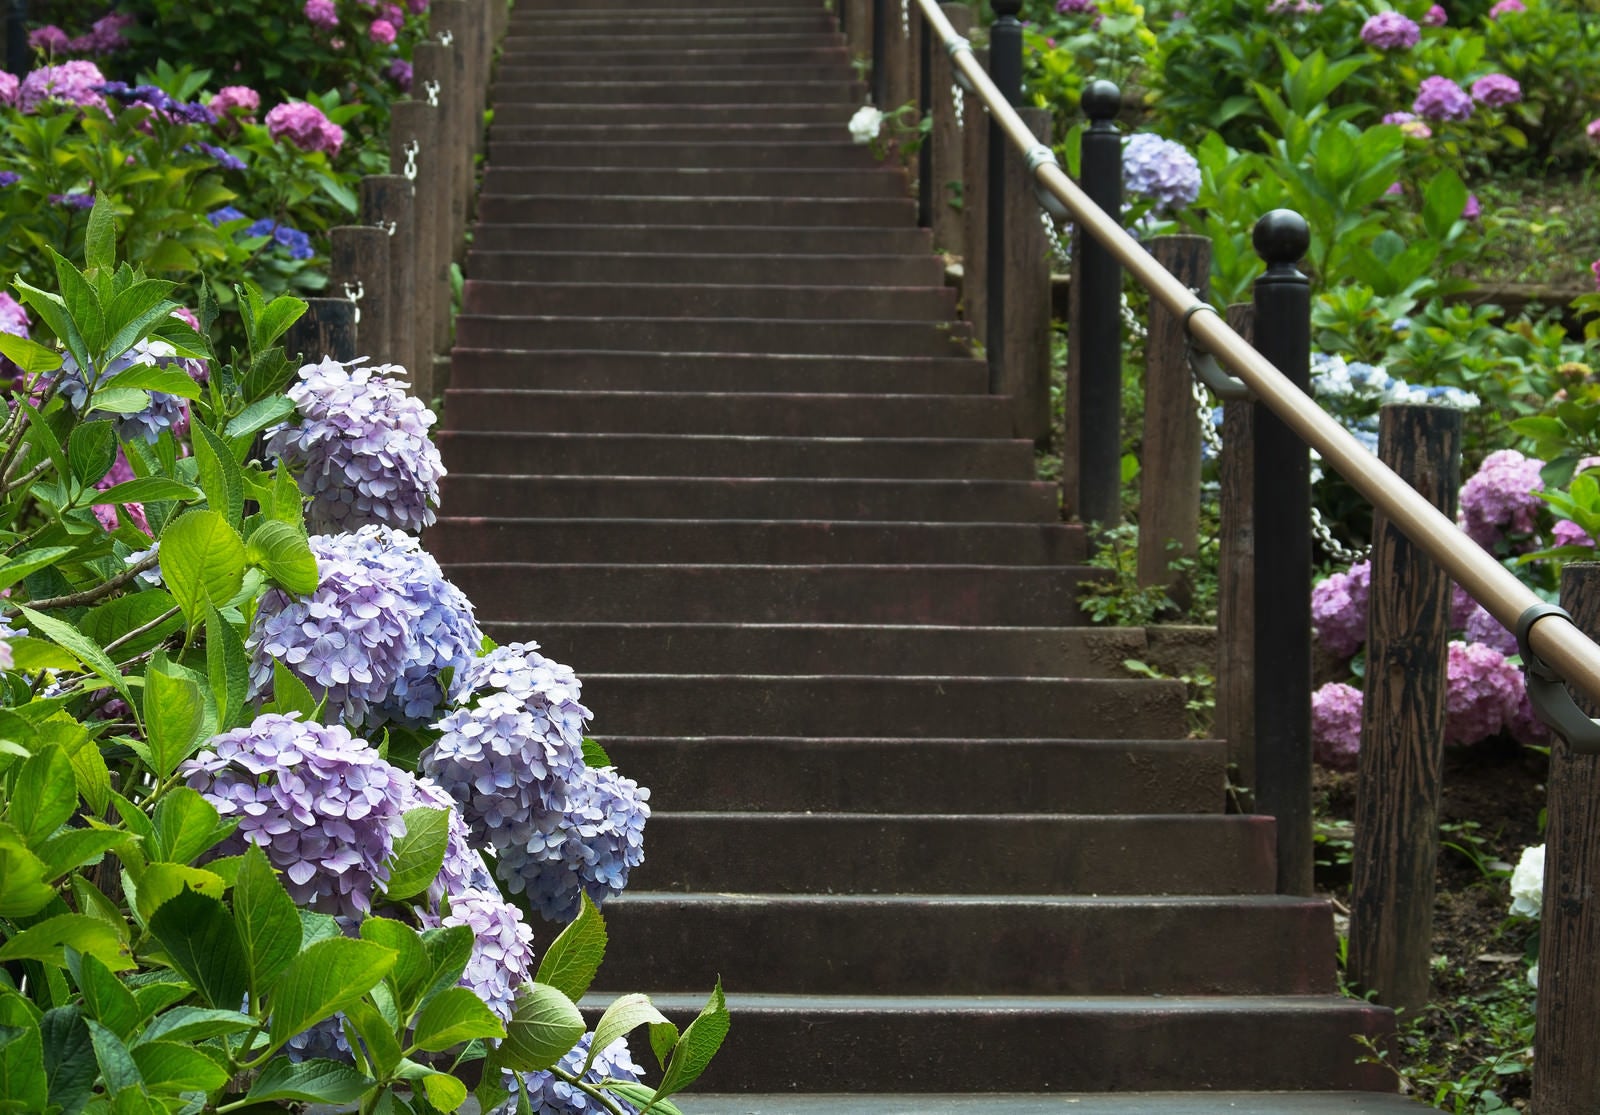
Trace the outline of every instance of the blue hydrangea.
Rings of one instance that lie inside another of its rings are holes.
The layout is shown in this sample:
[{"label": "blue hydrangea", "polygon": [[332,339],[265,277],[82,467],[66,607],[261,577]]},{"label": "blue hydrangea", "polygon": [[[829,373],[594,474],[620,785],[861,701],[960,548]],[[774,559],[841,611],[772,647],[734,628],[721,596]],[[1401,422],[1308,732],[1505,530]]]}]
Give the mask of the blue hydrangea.
[{"label": "blue hydrangea", "polygon": [[465,692],[469,685],[464,669],[483,640],[466,596],[444,578],[437,564],[409,534],[371,525],[353,533],[311,536],[310,543],[318,565],[318,586],[310,596],[297,597],[275,588],[262,595],[246,646],[253,653],[250,671],[253,696],[269,690],[274,661],[280,661],[320,697],[324,695],[340,720],[375,726],[395,719],[418,724],[432,717],[445,696],[439,678],[444,669],[455,671],[450,696]]},{"label": "blue hydrangea", "polygon": [[291,259],[300,260],[312,259],[315,254],[308,234],[285,224],[278,223],[269,218],[261,218],[246,228],[242,234],[246,237],[270,237],[276,245],[286,250]]},{"label": "blue hydrangea", "polygon": [[[166,430],[180,437],[188,430],[189,415],[187,401],[180,396],[152,390],[148,405],[138,412],[114,415],[118,435],[124,440],[141,439],[153,445]],[[97,385],[134,366],[177,367],[199,381],[203,381],[209,373],[204,361],[178,357],[173,346],[159,339],[152,338],[139,341],[125,353],[109,363],[94,379]],[[59,372],[54,373],[58,392],[73,410],[81,412],[88,402],[88,379],[79,368],[73,356],[66,354]]]},{"label": "blue hydrangea", "polygon": [[1123,140],[1123,184],[1127,193],[1152,200],[1157,210],[1175,210],[1193,203],[1198,197],[1201,185],[1201,174],[1197,161],[1182,145],[1149,133],[1134,133]]},{"label": "blue hydrangea", "polygon": [[198,148],[209,156],[222,168],[226,170],[242,171],[247,169],[247,164],[241,159],[234,155],[225,148],[213,144],[201,143]]},{"label": "blue hydrangea", "polygon": [[268,437],[267,452],[295,468],[302,491],[310,497],[309,518],[315,529],[346,530],[370,523],[383,523],[416,532],[433,523],[444,465],[427,432],[436,419],[432,411],[405,391],[404,369],[390,364],[370,368],[328,359],[301,369],[298,381],[287,391],[299,414],[298,422],[277,427]]},{"label": "blue hydrangea", "polygon": [[262,846],[297,905],[337,916],[356,917],[369,912],[375,888],[386,881],[394,840],[402,834],[409,776],[388,764],[374,748],[342,727],[303,722],[293,715],[263,714],[248,726],[213,737],[199,753],[180,768],[190,787],[202,793],[225,818],[238,818],[239,828],[216,849],[219,856],[242,852],[246,841]]},{"label": "blue hydrangea", "polygon": [[499,890],[492,887],[482,890],[472,890],[450,895],[449,911],[441,918],[425,914],[421,919],[425,927],[469,926],[474,934],[474,947],[459,984],[472,990],[503,1022],[511,1019],[517,990],[534,976],[537,969],[532,947],[532,931],[517,908],[506,901]]},{"label": "blue hydrangea", "polygon": [[[584,1115],[607,1110],[580,1090],[547,1071],[523,1074],[533,1115]],[[607,1080],[638,1083],[642,1078],[645,1069],[634,1061],[625,1038],[620,1038],[597,1054],[589,1072],[581,1078],[586,1083],[598,1085]],[[584,1035],[576,1047],[561,1059],[558,1066],[569,1075],[575,1075],[582,1069],[594,1036],[592,1032]],[[516,1093],[513,1097],[490,1115],[511,1115],[517,1108]],[[634,1113],[637,1109],[613,1093],[607,1095],[625,1112]],[[515,1077],[507,1071],[506,1088],[512,1089]]]},{"label": "blue hydrangea", "polygon": [[214,227],[229,222],[249,219],[246,215],[236,208],[231,206],[225,206],[207,213],[207,218]]}]

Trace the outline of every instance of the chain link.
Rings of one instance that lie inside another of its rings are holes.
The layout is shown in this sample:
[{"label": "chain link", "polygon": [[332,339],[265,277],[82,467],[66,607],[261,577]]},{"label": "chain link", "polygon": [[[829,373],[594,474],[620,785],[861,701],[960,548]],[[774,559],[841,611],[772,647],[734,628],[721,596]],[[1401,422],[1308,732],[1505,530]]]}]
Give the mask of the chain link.
[{"label": "chain link", "polygon": [[1347,547],[1336,539],[1322,517],[1318,508],[1313,504],[1311,511],[1311,530],[1313,537],[1330,557],[1339,562],[1347,564],[1354,564],[1366,560],[1372,551],[1370,546],[1358,550]]},{"label": "chain link", "polygon": [[959,84],[952,84],[951,90],[955,121],[958,128],[964,127],[964,92]]},{"label": "chain link", "polygon": [[440,103],[439,95],[441,90],[441,85],[438,81],[429,79],[424,86],[428,105],[434,107],[438,107]]},{"label": "chain link", "polygon": [[1202,440],[1212,456],[1220,456],[1223,449],[1223,443],[1220,431],[1216,421],[1216,407],[1213,403],[1209,392],[1199,380],[1191,376],[1191,391],[1195,402]]},{"label": "chain link", "polygon": [[1039,212],[1039,216],[1045,230],[1053,261],[1060,267],[1064,269],[1070,265],[1070,252],[1062,236],[1061,231],[1056,222],[1049,212],[1041,208]]},{"label": "chain link", "polygon": [[396,235],[398,227],[397,221],[380,219],[374,222],[375,227],[383,230],[388,236],[392,237]]},{"label": "chain link", "polygon": [[403,174],[408,180],[414,181],[418,176],[418,168],[417,161],[420,150],[420,142],[414,139],[407,142],[403,148],[405,159]]},{"label": "chain link", "polygon": [[911,33],[911,28],[909,6],[909,0],[901,0],[900,10],[901,22],[901,30],[903,38],[909,38]]},{"label": "chain link", "polygon": [[360,302],[364,296],[364,287],[359,279],[353,284],[348,281],[343,283],[344,296],[354,305],[353,324],[359,326],[361,319]]},{"label": "chain link", "polygon": [[438,35],[438,40],[440,44],[446,47],[452,46],[454,42],[454,35],[452,30],[448,29],[442,29]]}]

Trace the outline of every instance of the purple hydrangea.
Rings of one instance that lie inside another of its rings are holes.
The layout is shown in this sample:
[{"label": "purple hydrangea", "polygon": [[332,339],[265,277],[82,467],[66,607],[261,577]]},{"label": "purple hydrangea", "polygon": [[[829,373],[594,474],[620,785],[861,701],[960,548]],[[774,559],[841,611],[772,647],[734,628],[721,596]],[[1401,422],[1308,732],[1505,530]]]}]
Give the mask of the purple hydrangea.
[{"label": "purple hydrangea", "polygon": [[412,86],[413,78],[413,68],[411,63],[403,59],[397,58],[390,62],[385,71],[386,75],[393,81],[402,92],[409,92]]},{"label": "purple hydrangea", "polygon": [[[148,405],[138,412],[114,415],[118,435],[124,440],[141,439],[150,444],[157,442],[163,432],[171,431],[178,437],[187,431],[189,418],[188,405],[184,397],[151,390]],[[171,344],[155,338],[138,341],[124,354],[111,362],[103,372],[94,377],[97,385],[134,366],[171,367],[181,369],[202,383],[209,372],[204,361],[179,357]],[[88,400],[88,378],[82,373],[71,354],[66,354],[60,371],[55,373],[59,392],[71,408],[82,411]]]},{"label": "purple hydrangea", "polygon": [[24,307],[7,292],[0,291],[0,331],[23,338],[30,338],[30,320]]},{"label": "purple hydrangea", "polygon": [[1519,654],[1515,636],[1502,625],[1483,607],[1476,604],[1463,627],[1465,639],[1468,643],[1482,644],[1507,657]]},{"label": "purple hydrangea", "polygon": [[325,359],[321,363],[301,367],[299,381],[287,391],[296,406],[300,421],[275,428],[267,441],[267,451],[296,468],[301,489],[310,497],[309,520],[319,529],[348,529],[368,523],[386,523],[416,532],[433,523],[444,465],[427,432],[436,419],[432,411],[404,390],[404,369],[391,364],[371,368]]},{"label": "purple hydrangea", "polygon": [[23,79],[17,94],[17,106],[24,112],[32,113],[43,103],[50,101],[86,107],[105,108],[105,101],[97,89],[107,81],[95,63],[82,60],[70,60],[57,65],[42,67],[31,72]]},{"label": "purple hydrangea", "polygon": [[1489,10],[1488,15],[1491,20],[1498,20],[1502,15],[1525,12],[1527,9],[1522,0],[1499,0]]},{"label": "purple hydrangea", "polygon": [[[548,1072],[525,1073],[524,1078],[533,1115],[586,1115],[607,1110],[579,1089]],[[596,1054],[591,1070],[581,1078],[586,1084],[597,1085],[608,1079],[621,1082],[639,1082],[645,1070],[634,1061],[625,1038],[620,1038]],[[578,1074],[588,1057],[594,1034],[584,1034],[575,1048],[561,1059],[558,1066],[571,1076]],[[511,1115],[517,1108],[517,1098],[511,1099],[494,1110],[490,1115]],[[632,1114],[637,1109],[613,1094],[607,1093],[622,1111]],[[506,1072],[506,1088],[512,1088],[513,1074]]]},{"label": "purple hydrangea", "polygon": [[1403,134],[1414,138],[1423,139],[1431,138],[1432,133],[1431,128],[1412,113],[1406,112],[1393,112],[1383,116],[1382,123],[1398,125]]},{"label": "purple hydrangea", "polygon": [[17,103],[21,82],[17,76],[5,71],[0,71],[0,105],[15,106]]},{"label": "purple hydrangea", "polygon": [[1536,530],[1536,517],[1543,503],[1533,494],[1544,487],[1540,472],[1544,462],[1525,457],[1518,450],[1499,450],[1485,458],[1477,473],[1461,487],[1459,501],[1459,521],[1468,535],[1484,549],[1492,549],[1509,534],[1530,535]]},{"label": "purple hydrangea", "polygon": [[73,52],[103,55],[115,53],[126,47],[127,41],[121,31],[138,23],[133,14],[114,12],[93,22],[90,32],[72,39],[68,45]]},{"label": "purple hydrangea", "polygon": [[270,136],[275,139],[286,139],[295,146],[307,151],[324,151],[331,157],[337,155],[344,140],[344,129],[329,121],[322,111],[314,105],[304,102],[288,102],[276,106],[266,114],[265,121]]},{"label": "purple hydrangea", "polygon": [[52,24],[40,27],[30,32],[27,37],[28,44],[31,49],[50,55],[67,51],[70,47],[70,38],[64,30]]},{"label": "purple hydrangea", "polygon": [[305,0],[303,11],[305,18],[314,26],[325,29],[337,28],[339,21],[337,10],[332,0]]},{"label": "purple hydrangea", "polygon": [[1420,38],[1420,28],[1417,23],[1400,13],[1393,11],[1384,11],[1370,17],[1361,28],[1360,37],[1368,45],[1380,50],[1400,50],[1409,49],[1417,44]]},{"label": "purple hydrangea", "polygon": [[481,852],[473,846],[470,833],[457,802],[444,790],[425,778],[417,777],[408,785],[404,810],[422,807],[443,809],[448,812],[446,848],[440,871],[425,894],[428,911],[436,915],[444,899],[472,891],[493,891],[495,883]]},{"label": "purple hydrangea", "polygon": [[247,169],[247,164],[241,159],[234,155],[225,148],[210,143],[199,143],[199,148],[216,162],[218,166],[225,170],[242,171]]},{"label": "purple hydrangea", "polygon": [[245,86],[227,86],[222,88],[211,99],[208,104],[213,113],[220,118],[232,113],[237,113],[246,118],[251,118],[260,108],[260,94],[252,88]]},{"label": "purple hydrangea", "polygon": [[1499,734],[1513,724],[1524,698],[1524,684],[1521,671],[1496,650],[1483,644],[1452,641],[1448,649],[1445,739],[1450,744],[1472,744]]},{"label": "purple hydrangea", "polygon": [[1481,203],[1475,193],[1469,193],[1462,212],[1462,218],[1468,220],[1476,220],[1482,215]]},{"label": "purple hydrangea", "polygon": [[1321,646],[1336,657],[1347,658],[1353,655],[1366,640],[1370,587],[1370,561],[1363,561],[1351,567],[1348,572],[1332,574],[1313,588],[1311,605],[1313,629]]},{"label": "purple hydrangea", "polygon": [[483,640],[464,594],[444,579],[436,563],[408,534],[370,525],[354,533],[312,536],[309,543],[318,563],[318,588],[308,597],[295,597],[275,587],[262,596],[246,646],[253,654],[250,671],[253,696],[269,690],[274,661],[281,661],[346,722],[374,725],[396,720],[417,724],[432,716],[443,696],[438,676],[453,667],[452,696],[468,688],[464,667]]},{"label": "purple hydrangea", "polygon": [[1327,767],[1339,770],[1354,770],[1360,750],[1364,696],[1362,690],[1344,683],[1328,683],[1313,692],[1311,699],[1312,717],[1312,738],[1315,761]]},{"label": "purple hydrangea", "polygon": [[202,793],[224,817],[239,819],[237,831],[218,847],[220,856],[242,851],[247,841],[261,846],[274,866],[283,873],[285,885],[298,905],[329,914],[357,917],[369,912],[375,888],[386,881],[394,840],[404,832],[405,787],[409,776],[391,766],[376,750],[341,727],[302,722],[294,715],[263,714],[246,727],[218,735],[180,768],[190,787]]},{"label": "purple hydrangea", "polygon": [[246,215],[233,206],[225,206],[207,213],[207,219],[215,228],[225,223],[248,219]]},{"label": "purple hydrangea", "polygon": [[1098,6],[1096,0],[1057,0],[1056,9],[1061,14],[1098,12]]},{"label": "purple hydrangea", "polygon": [[1444,8],[1435,2],[1421,19],[1422,24],[1433,27],[1444,26],[1448,23],[1448,15]]},{"label": "purple hydrangea", "polygon": [[1479,103],[1493,107],[1500,107],[1520,101],[1522,95],[1520,85],[1515,79],[1501,73],[1491,73],[1480,78],[1471,85],[1470,94],[1473,100]]},{"label": "purple hydrangea", "polygon": [[474,934],[474,948],[459,984],[472,990],[503,1022],[511,1019],[516,991],[532,977],[537,969],[532,950],[532,931],[517,908],[506,901],[492,885],[488,888],[450,894],[449,913],[442,918],[424,914],[421,919],[426,928],[468,925]]},{"label": "purple hydrangea", "polygon": [[10,171],[0,171],[0,188],[8,187],[20,181],[20,174]]},{"label": "purple hydrangea", "polygon": [[1555,523],[1552,530],[1552,546],[1579,546],[1595,548],[1596,542],[1577,523],[1563,519]]},{"label": "purple hydrangea", "polygon": [[246,237],[269,237],[280,247],[284,248],[291,259],[304,260],[312,258],[315,254],[309,235],[288,225],[275,222],[269,218],[262,218],[252,224],[240,234]]},{"label": "purple hydrangea", "polygon": [[1197,161],[1182,145],[1149,133],[1136,133],[1123,140],[1123,181],[1125,190],[1129,193],[1151,199],[1158,209],[1174,210],[1195,202],[1201,185],[1201,175]]},{"label": "purple hydrangea", "polygon": [[1422,80],[1411,110],[1419,116],[1431,119],[1461,121],[1469,118],[1473,111],[1473,101],[1469,94],[1453,81],[1443,76],[1433,75]]}]

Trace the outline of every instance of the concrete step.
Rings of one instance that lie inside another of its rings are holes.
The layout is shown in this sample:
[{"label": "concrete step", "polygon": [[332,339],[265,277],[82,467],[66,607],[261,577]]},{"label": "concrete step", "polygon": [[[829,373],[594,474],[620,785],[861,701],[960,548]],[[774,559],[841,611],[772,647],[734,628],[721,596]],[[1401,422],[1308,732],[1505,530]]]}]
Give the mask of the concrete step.
[{"label": "concrete step", "polygon": [[942,738],[969,734],[990,738],[1067,737],[1121,739],[1181,738],[1186,732],[1185,693],[1179,681],[954,677],[615,675],[592,674],[584,680],[584,703],[601,712],[594,727],[618,735],[758,736],[776,732],[827,739],[889,736]]},{"label": "concrete step", "polygon": [[435,437],[449,469],[473,473],[504,471],[529,474],[586,475],[645,475],[665,477],[856,477],[873,478],[980,477],[990,479],[1029,480],[1035,471],[1032,442],[983,439],[792,437],[636,433],[488,432],[448,430]]},{"label": "concrete step", "polygon": [[842,123],[733,123],[711,124],[679,123],[576,123],[560,120],[546,120],[538,124],[511,125],[497,120],[491,132],[491,145],[584,144],[643,144],[666,145],[677,143],[704,145],[770,145],[781,142],[833,145],[840,139]]},{"label": "concrete step", "polygon": [[483,197],[524,196],[533,182],[541,192],[564,195],[603,195],[611,197],[684,198],[717,197],[807,199],[905,199],[907,178],[902,168],[879,165],[853,169],[731,168],[703,168],[687,162],[673,168],[546,166],[541,168],[490,166],[484,175],[481,192]]},{"label": "concrete step", "polygon": [[[630,880],[630,891],[828,895],[1032,895],[1037,896],[1272,895],[1276,887],[1273,819],[1222,815],[1094,815],[947,813],[906,814],[755,811],[678,812],[681,807],[652,786],[649,855]],[[1294,968],[1293,986],[1275,986],[1278,976],[1254,977],[1271,982],[1242,983],[1240,972],[1218,973],[1214,984],[1197,977],[1182,986],[1210,993],[1331,990],[1331,959],[1324,982],[1307,983],[1310,958],[1297,952],[1277,966],[1261,955],[1261,968]],[[1176,992],[1179,986],[1137,985],[1125,970],[1109,983],[1062,983],[1063,978],[1097,980],[1105,974],[1065,976],[1046,962],[1041,984],[1025,985],[1004,978],[986,986],[992,992],[1109,993],[1132,990]],[[1283,934],[1316,941],[1319,961],[1326,953],[1325,926],[1320,922]],[[797,978],[763,985],[772,990],[821,990],[797,974]],[[1179,903],[1148,916],[1173,918],[1168,930],[1192,916]],[[1222,959],[1201,946],[1186,963],[1208,966]],[[1143,945],[1160,952],[1156,942],[1123,940],[1130,957]],[[1235,916],[1249,922],[1242,903],[1223,904]],[[944,942],[962,953],[971,942]],[[1075,966],[1088,966],[1088,958],[1075,953]],[[893,989],[873,981],[862,985],[885,991]],[[966,771],[951,769],[950,777],[962,781]],[[664,972],[644,981],[668,982]],[[766,765],[752,752],[745,760]]]},{"label": "concrete step", "polygon": [[1401,1095],[1368,1092],[1239,1092],[1217,1092],[1012,1095],[968,1094],[901,1096],[853,1094],[764,1094],[718,1095],[694,1093],[692,1105],[696,1115],[835,1115],[846,1110],[855,1115],[1419,1115],[1417,1102]]},{"label": "concrete step", "polygon": [[[686,810],[865,812],[884,815],[1021,811],[1098,814],[1213,814],[1222,804],[1225,779],[1223,744],[1219,741],[1183,740],[848,738],[821,740],[790,737],[624,737],[603,735],[596,737],[627,773],[652,789],[652,800]],[[676,855],[658,840],[650,854]],[[563,661],[559,639],[546,647]]]},{"label": "concrete step", "polygon": [[574,195],[550,194],[493,194],[479,198],[480,240],[492,240],[496,225],[557,222],[612,225],[707,225],[774,227],[914,227],[915,203],[908,198],[850,198],[714,196],[658,197],[589,193]]},{"label": "concrete step", "polygon": [[[719,52],[699,52],[718,61],[680,62],[680,51],[669,56],[646,63],[620,64],[608,59],[574,63],[569,56],[567,65],[533,64],[502,65],[495,73],[498,81],[519,85],[573,80],[584,81],[668,83],[687,84],[760,81],[772,76],[772,64],[753,60],[721,61]],[[792,61],[784,65],[784,74],[795,80],[808,82],[827,81],[849,86],[858,80],[844,50],[817,50],[807,61]]]},{"label": "concrete step", "polygon": [[667,225],[548,224],[502,221],[490,226],[480,225],[475,242],[480,248],[511,252],[645,253],[650,254],[815,255],[932,255],[930,232],[914,227],[774,227],[710,225],[671,226]]},{"label": "concrete step", "polygon": [[656,32],[645,29],[633,34],[627,27],[594,27],[575,30],[553,29],[551,33],[508,35],[503,42],[504,56],[517,58],[523,49],[564,53],[571,57],[606,57],[609,51],[653,51],[657,60],[672,58],[679,51],[698,49],[731,51],[780,47],[792,49],[838,47],[844,42],[837,31],[818,30],[765,32],[723,24],[713,29],[682,31],[665,30]]},{"label": "concrete step", "polygon": [[[951,1093],[980,1087],[988,1092],[1102,1092],[1144,1090],[1392,1090],[1395,1076],[1385,1066],[1357,1063],[1367,1052],[1356,1036],[1380,1040],[1393,1031],[1390,1009],[1338,996],[982,996],[815,996],[744,994],[735,989],[726,999],[735,1022],[727,1041],[695,1088],[699,1092]],[[707,988],[688,993],[652,993],[655,1006],[683,1026],[705,1005]],[[585,1014],[592,1024],[613,996],[597,991],[584,999]],[[697,941],[695,948],[712,962],[719,942]]]},{"label": "concrete step", "polygon": [[507,316],[525,314],[558,317],[620,316],[660,318],[736,318],[826,320],[920,321],[943,322],[955,317],[956,292],[944,286],[914,287],[867,286],[863,287],[785,285],[760,287],[661,282],[617,283],[521,283],[471,279],[466,282],[462,302],[464,313]]},{"label": "concrete step", "polygon": [[497,102],[493,104],[495,127],[509,126],[548,125],[554,120],[571,127],[653,124],[706,126],[727,124],[782,125],[827,125],[843,129],[857,107],[843,101],[832,99],[814,104],[660,104],[594,105],[575,100],[566,100],[538,105]]},{"label": "concrete step", "polygon": [[708,319],[495,316],[463,314],[457,318],[457,344],[470,348],[587,350],[610,352],[775,354],[919,357],[967,357],[971,329],[965,324],[883,321],[866,322]]},{"label": "concrete step", "polygon": [[[921,436],[1004,440],[1009,436],[1008,400],[1000,396],[879,395],[875,396],[756,393],[582,392],[517,389],[477,390],[450,388],[445,397],[448,430],[596,433],[713,434],[723,436],[752,436],[897,439]],[[653,473],[617,469],[611,475],[649,475]],[[501,467],[495,471],[522,473],[534,470]],[[1014,479],[1031,480],[1029,470]],[[928,480],[949,474],[935,472]]]},{"label": "concrete step", "polygon": [[[1107,814],[1210,814],[1221,808],[1224,800],[1226,755],[1222,741],[1181,740],[849,738],[822,740],[791,737],[625,737],[602,735],[596,737],[624,772],[652,789],[652,801],[690,810],[861,812],[900,814],[995,812],[1010,811]],[[586,673],[581,642],[570,657],[562,653],[564,625],[547,625],[549,653]],[[649,857],[662,858],[680,855],[651,829]]]},{"label": "concrete step", "polygon": [[1058,491],[1051,484],[1002,481],[971,481],[760,478],[704,480],[645,477],[563,477],[455,473],[443,479],[441,504],[457,516],[526,517],[530,509],[552,518],[741,519],[967,523],[1003,521],[1050,523],[1058,521]]},{"label": "concrete step", "polygon": [[[731,0],[707,0],[705,4],[686,5],[683,0],[597,0],[584,6],[583,12],[594,15],[605,15],[619,21],[624,21],[641,12],[679,12],[690,10],[712,13],[737,13],[745,10],[744,5]],[[549,14],[558,18],[573,11],[570,0],[518,0],[513,11],[513,19],[534,17],[538,14]],[[817,9],[816,0],[760,0],[759,10],[790,9],[809,13]]]},{"label": "concrete step", "polygon": [[[489,163],[492,168],[562,167],[655,169],[702,168],[732,169],[749,168],[787,171],[829,169],[879,170],[883,164],[868,146],[853,143],[840,134],[832,134],[827,139],[808,141],[746,143],[727,141],[698,143],[559,140],[496,140],[489,145]],[[904,179],[896,177],[896,184],[904,190]]]},{"label": "concrete step", "polygon": [[982,394],[987,392],[987,365],[971,358],[768,355],[578,351],[524,351],[457,348],[451,354],[451,385],[464,389],[513,388],[592,390],[643,390],[727,392],[747,389],[844,394]]},{"label": "concrete step", "polygon": [[[621,25],[625,34],[676,35],[702,32],[779,34],[794,31],[805,33],[832,33],[838,30],[837,18],[820,9],[807,12],[763,6],[741,13],[709,11],[698,15],[680,8],[630,14]],[[540,40],[548,36],[574,33],[588,35],[617,30],[619,26],[616,15],[573,10],[567,14],[539,13],[513,19],[508,23],[507,38],[520,41],[524,39]]]},{"label": "concrete step", "polygon": [[807,46],[777,44],[731,49],[725,46],[679,48],[666,57],[657,51],[636,49],[607,51],[598,56],[546,50],[535,40],[529,47],[504,56],[498,72],[528,73],[536,77],[582,74],[627,78],[635,68],[643,70],[666,67],[713,71],[720,68],[758,66],[809,69],[819,65],[849,63],[851,55],[842,41],[830,44]]},{"label": "concrete step", "polygon": [[561,283],[656,283],[753,286],[863,288],[875,283],[890,287],[941,287],[944,279],[943,261],[930,255],[822,255],[710,254],[541,252],[514,252],[492,249],[471,252],[464,271],[469,281]]},{"label": "concrete step", "polygon": [[[633,888],[604,904],[609,943],[604,980],[615,987],[692,987],[716,981],[753,993],[844,995],[865,987],[880,995],[1313,995],[1334,990],[1331,910],[1325,901],[1266,895],[1219,897],[1091,897],[1001,894],[800,895],[769,893],[667,894]],[[825,844],[764,845],[773,873],[781,875],[792,861],[815,857],[873,858],[878,848]],[[708,940],[722,943],[713,957],[695,946]],[[838,939],[852,942],[848,952],[829,947]]]},{"label": "concrete step", "polygon": [[[859,84],[834,80],[770,82],[701,80],[697,82],[620,80],[615,82],[554,80],[548,79],[536,82],[496,81],[489,94],[496,105],[620,105],[742,106],[835,104],[857,106],[866,98],[865,88]],[[540,40],[553,47],[560,43],[580,43],[574,38]],[[616,39],[619,46],[646,42],[641,39]],[[690,41],[711,43],[711,36],[703,36]],[[593,41],[610,43],[609,37],[601,36]]]}]

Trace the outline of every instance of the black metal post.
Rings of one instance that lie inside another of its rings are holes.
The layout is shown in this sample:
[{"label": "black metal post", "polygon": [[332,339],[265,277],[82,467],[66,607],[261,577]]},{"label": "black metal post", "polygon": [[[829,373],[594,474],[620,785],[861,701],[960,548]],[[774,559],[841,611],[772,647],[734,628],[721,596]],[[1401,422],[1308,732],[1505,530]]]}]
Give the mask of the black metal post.
[{"label": "black metal post", "polygon": [[[1312,547],[1310,528],[1310,465],[1308,448],[1279,417],[1257,404],[1254,417],[1255,448],[1253,494],[1255,533],[1254,608],[1256,808],[1276,818],[1278,892],[1308,896],[1312,892],[1313,830],[1311,814],[1310,609]],[[1255,347],[1296,386],[1309,393],[1310,321],[1310,281],[1294,267],[1309,246],[1309,229],[1301,215],[1282,208],[1264,215],[1254,227],[1253,243],[1268,268],[1255,285]]]},{"label": "black metal post", "polygon": [[[1005,323],[1005,273],[1008,255],[1005,239],[1006,211],[1006,171],[1011,155],[1008,140],[997,122],[991,117],[989,124],[987,172],[986,264],[987,357],[990,393],[999,393],[1004,383],[1003,362]],[[1014,106],[1021,100],[1022,26],[1016,17],[1021,7],[1021,0],[990,0],[995,18],[990,30],[990,77],[1009,104]]]},{"label": "black metal post", "polygon": [[839,31],[843,34],[847,33],[848,25],[848,4],[851,0],[835,0],[835,9]]},{"label": "black metal post", "polygon": [[[920,70],[918,97],[918,123],[928,119],[933,107],[932,86],[932,35],[928,22],[919,9],[913,6],[912,17],[916,26],[919,46]],[[934,200],[932,148],[934,137],[931,130],[922,134],[918,152],[918,227],[931,228],[933,223],[933,204]]]},{"label": "black metal post", "polygon": [[6,11],[5,53],[7,70],[13,74],[24,75],[32,68],[27,29],[28,11],[28,0],[7,0]]},{"label": "black metal post", "polygon": [[888,96],[887,52],[889,28],[889,0],[873,0],[871,28],[872,42],[871,56],[872,66],[872,95],[874,105],[881,111],[887,112],[891,107],[886,104]]},{"label": "black metal post", "polygon": [[[1069,338],[1069,344],[1080,346],[1077,367],[1080,375],[1078,424],[1080,461],[1078,516],[1085,522],[1111,526],[1121,519],[1122,267],[1109,251],[1088,235],[1077,237],[1078,257],[1072,263],[1072,283],[1081,287],[1078,336]],[[1090,198],[1113,218],[1120,218],[1122,203],[1122,139],[1115,120],[1121,108],[1121,92],[1113,82],[1101,80],[1089,83],[1080,100],[1091,124],[1082,136],[1081,185]]]}]

